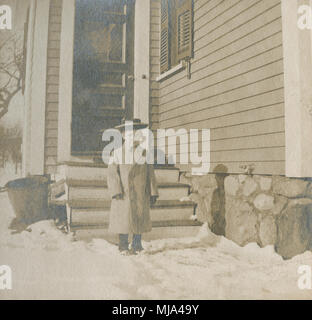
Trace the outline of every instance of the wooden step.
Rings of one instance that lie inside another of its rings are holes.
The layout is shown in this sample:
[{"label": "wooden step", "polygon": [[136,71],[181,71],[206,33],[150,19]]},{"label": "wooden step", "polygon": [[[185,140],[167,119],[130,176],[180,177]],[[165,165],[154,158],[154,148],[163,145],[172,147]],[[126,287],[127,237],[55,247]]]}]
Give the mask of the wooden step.
[{"label": "wooden step", "polygon": [[[198,225],[191,220],[194,213],[194,208],[195,207],[191,206],[179,207],[155,207],[150,210],[151,219],[154,226],[184,225]],[[109,224],[109,216],[110,212],[109,208],[102,209],[100,208],[72,208],[72,218],[71,222],[72,226],[97,226],[101,227]]]},{"label": "wooden step", "polygon": [[179,207],[194,207],[195,205],[195,203],[191,201],[187,201],[171,200],[158,200],[153,206],[152,208],[162,208]]},{"label": "wooden step", "polygon": [[72,214],[71,223],[72,227],[75,226],[99,226],[104,227],[102,226],[108,227],[109,221],[109,217],[110,213],[109,209],[105,210],[101,209],[72,209]]},{"label": "wooden step", "polygon": [[191,218],[194,214],[194,207],[192,206],[178,207],[179,206],[175,207],[155,207],[150,210],[150,213],[152,221],[164,221],[187,220],[191,220]]},{"label": "wooden step", "polygon": [[152,229],[152,231],[148,233],[144,233],[142,237],[144,241],[149,241],[162,239],[177,238],[181,238],[194,237],[199,233],[201,226],[202,225],[197,225],[199,226],[178,226],[156,227]]},{"label": "wooden step", "polygon": [[[198,221],[186,220],[174,220],[170,221],[152,221],[152,228],[169,228],[188,227],[198,227],[202,226],[202,223]],[[109,222],[96,223],[88,222],[81,222],[77,221],[74,223],[72,223],[71,228],[72,231],[84,229],[108,229],[109,227]]]},{"label": "wooden step", "polygon": [[69,208],[70,207],[76,209],[98,209],[109,210],[110,208],[111,201],[109,201],[101,199],[80,199],[76,200],[72,200],[68,201]]},{"label": "wooden step", "polygon": [[[107,166],[103,164],[92,163],[74,162],[70,162],[59,165],[58,170],[59,176],[67,180],[72,181],[85,181],[86,185],[88,182],[86,181],[99,182],[107,183]],[[175,167],[171,166],[163,165],[164,166],[154,165],[156,179],[158,183],[179,183],[179,169]]]},{"label": "wooden step", "polygon": [[107,182],[107,178],[103,179],[105,180],[90,180],[72,179],[66,179],[66,184],[70,187],[82,187],[86,188],[90,187],[95,188],[107,188],[108,186]]},{"label": "wooden step", "polygon": [[155,166],[155,174],[157,183],[178,183],[179,181],[179,169],[175,167],[171,167],[165,166],[163,167],[159,166]]},{"label": "wooden step", "polygon": [[110,201],[111,199],[111,195],[109,189],[106,187],[69,187],[69,196],[68,194],[69,201],[78,200],[82,200],[86,199],[91,200],[96,200],[101,199],[105,201]]},{"label": "wooden step", "polygon": [[[81,199],[77,200],[72,200],[68,202],[69,206],[72,208],[83,209],[87,208],[89,209],[100,208],[105,210],[110,208],[110,201],[108,201],[101,199]],[[189,207],[193,208],[195,205],[195,203],[191,201],[168,200],[167,200],[158,200],[152,207],[152,209],[157,208],[178,208]]]},{"label": "wooden step", "polygon": [[[66,205],[70,208],[71,222],[71,230],[107,230],[109,223],[109,218],[111,201],[107,183],[107,169],[106,165],[97,163],[66,163],[60,166],[60,178],[62,176],[67,187],[68,194],[55,199],[50,203],[58,205]],[[195,204],[190,201],[180,201],[180,199],[188,197],[189,191],[189,185],[179,183],[179,169],[173,166],[159,166],[155,165],[155,174],[159,189],[159,200],[152,207],[150,212],[152,221],[153,229],[176,230],[180,228],[197,228],[202,224],[192,219],[195,209]],[[56,186],[60,188],[60,183]]]},{"label": "wooden step", "polygon": [[67,180],[71,180],[76,181],[78,180],[83,181],[107,181],[107,166],[99,164],[91,163],[84,163],[78,162],[70,163],[68,162],[61,165],[59,165],[58,169],[59,175],[63,177]]},{"label": "wooden step", "polygon": [[186,227],[201,226],[202,224],[201,222],[192,220],[170,220],[168,221],[152,221],[153,228],[164,227],[179,227],[181,226]]},{"label": "wooden step", "polygon": [[[102,199],[108,201],[112,198],[108,188],[90,187],[69,187],[69,200],[90,199]],[[170,188],[164,188],[160,185],[158,190],[159,194],[159,200],[179,200],[183,198],[188,196],[189,191],[189,187],[187,186],[182,187],[174,186]]]},{"label": "wooden step", "polygon": [[[106,181],[82,180],[68,179],[66,182],[69,188],[68,196],[69,200],[90,199],[100,199],[110,201],[111,197]],[[188,196],[189,192],[189,185],[177,183],[158,183],[159,200],[179,200]]]},{"label": "wooden step", "polygon": [[177,183],[159,183],[158,186],[159,200],[179,200],[188,196],[190,187],[189,185]]}]

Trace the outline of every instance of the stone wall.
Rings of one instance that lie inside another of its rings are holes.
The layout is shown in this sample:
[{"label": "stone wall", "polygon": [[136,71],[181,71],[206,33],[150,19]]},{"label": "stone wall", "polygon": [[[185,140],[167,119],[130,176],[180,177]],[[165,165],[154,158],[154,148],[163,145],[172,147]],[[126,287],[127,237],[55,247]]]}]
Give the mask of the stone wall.
[{"label": "stone wall", "polygon": [[242,246],[254,241],[262,247],[274,244],[276,252],[286,259],[312,249],[312,179],[294,179],[281,176],[265,176],[244,174],[240,175],[229,175],[221,172],[202,176],[192,176],[186,173],[181,175],[181,182],[191,184],[191,191],[190,198],[197,203],[197,219],[203,222],[207,221],[210,228],[214,233],[225,236]]}]

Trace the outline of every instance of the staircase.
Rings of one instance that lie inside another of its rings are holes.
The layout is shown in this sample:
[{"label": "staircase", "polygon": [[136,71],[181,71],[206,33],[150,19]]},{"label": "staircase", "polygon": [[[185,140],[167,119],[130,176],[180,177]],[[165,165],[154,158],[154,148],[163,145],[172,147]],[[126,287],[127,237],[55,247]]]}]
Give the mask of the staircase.
[{"label": "staircase", "polygon": [[[57,180],[51,187],[51,195],[50,204],[60,206],[66,206],[67,218],[67,224],[70,231],[99,229],[106,230],[109,224],[110,196],[107,184],[107,168],[104,164],[94,163],[75,162],[71,163],[69,162],[59,166],[59,174]],[[189,185],[183,184],[179,182],[180,172],[178,168],[171,166],[155,166],[155,174],[158,185],[159,197],[156,203],[152,206],[150,211],[153,227],[152,238],[158,238],[164,236],[168,236],[168,232],[180,236],[188,236],[197,231],[201,224],[194,219],[195,211],[196,207],[194,202],[188,201],[187,197],[189,194]]]}]

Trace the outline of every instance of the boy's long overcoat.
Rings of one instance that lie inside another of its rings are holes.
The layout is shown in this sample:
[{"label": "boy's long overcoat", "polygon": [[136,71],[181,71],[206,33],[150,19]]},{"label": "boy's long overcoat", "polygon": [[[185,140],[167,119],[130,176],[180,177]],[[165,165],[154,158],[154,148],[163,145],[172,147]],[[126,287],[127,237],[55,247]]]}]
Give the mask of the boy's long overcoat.
[{"label": "boy's long overcoat", "polygon": [[[156,181],[153,166],[146,164],[110,164],[108,168],[108,187],[110,191],[112,199],[110,215],[109,231],[113,233],[124,234],[132,233],[135,234],[139,234],[151,231],[152,227],[150,216],[150,196],[158,196]],[[114,198],[117,194],[122,194],[123,197],[120,201]]]}]

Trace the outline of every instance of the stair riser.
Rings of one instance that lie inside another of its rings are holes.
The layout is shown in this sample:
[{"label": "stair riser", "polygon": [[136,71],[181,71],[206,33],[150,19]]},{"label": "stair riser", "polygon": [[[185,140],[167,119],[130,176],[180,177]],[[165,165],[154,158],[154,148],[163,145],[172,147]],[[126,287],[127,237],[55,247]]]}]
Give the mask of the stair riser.
[{"label": "stair riser", "polygon": [[199,232],[201,228],[200,226],[177,226],[175,227],[161,227],[153,228],[151,232],[143,234],[143,240],[145,241],[149,241],[161,239],[178,238],[182,238],[195,237]]},{"label": "stair riser", "polygon": [[[109,211],[104,211],[76,209],[72,209],[72,225],[101,225],[109,223]],[[162,221],[189,220],[193,214],[194,210],[192,207],[186,207],[184,208],[155,208],[150,211],[152,221]]]},{"label": "stair riser", "polygon": [[189,191],[188,187],[178,187],[180,188],[175,187],[171,187],[169,188],[158,188],[159,198],[159,200],[179,200],[188,196]]},{"label": "stair riser", "polygon": [[152,221],[156,221],[185,220],[190,220],[190,219],[194,212],[194,208],[190,207],[187,207],[183,208],[156,208],[151,210],[150,212]]},{"label": "stair riser", "polygon": [[156,169],[155,172],[156,179],[158,183],[175,183],[179,182],[179,172],[178,170],[174,170]]},{"label": "stair riser", "polygon": [[[111,198],[110,193],[108,188],[103,188],[81,187],[69,187],[69,200],[92,199],[100,199],[109,201]],[[168,188],[158,188],[159,196],[159,200],[179,200],[188,196],[188,187],[181,188],[172,187]]]},{"label": "stair riser", "polygon": [[85,210],[83,209],[73,209],[72,212],[72,225],[93,225],[100,224],[98,225],[109,223],[109,216],[110,212],[108,211]]},{"label": "stair riser", "polygon": [[[66,177],[67,181],[69,179],[77,180],[107,181],[107,168],[81,167],[77,167],[70,166],[66,167],[61,167],[60,172],[61,176]],[[179,180],[179,171],[177,170],[155,169],[155,173],[156,179],[158,183],[177,183]]]},{"label": "stair riser", "polygon": [[108,188],[98,188],[86,187],[82,188],[78,187],[69,187],[69,200],[76,200],[87,199],[92,200],[90,199],[95,199],[107,200],[107,201],[111,200],[111,198],[110,193]]},{"label": "stair riser", "polygon": [[83,180],[90,181],[88,180],[97,181],[107,181],[107,175],[108,169],[106,168],[86,167],[80,167],[68,166],[66,167],[62,167],[60,171],[66,178],[68,181],[68,179],[79,180]]}]

